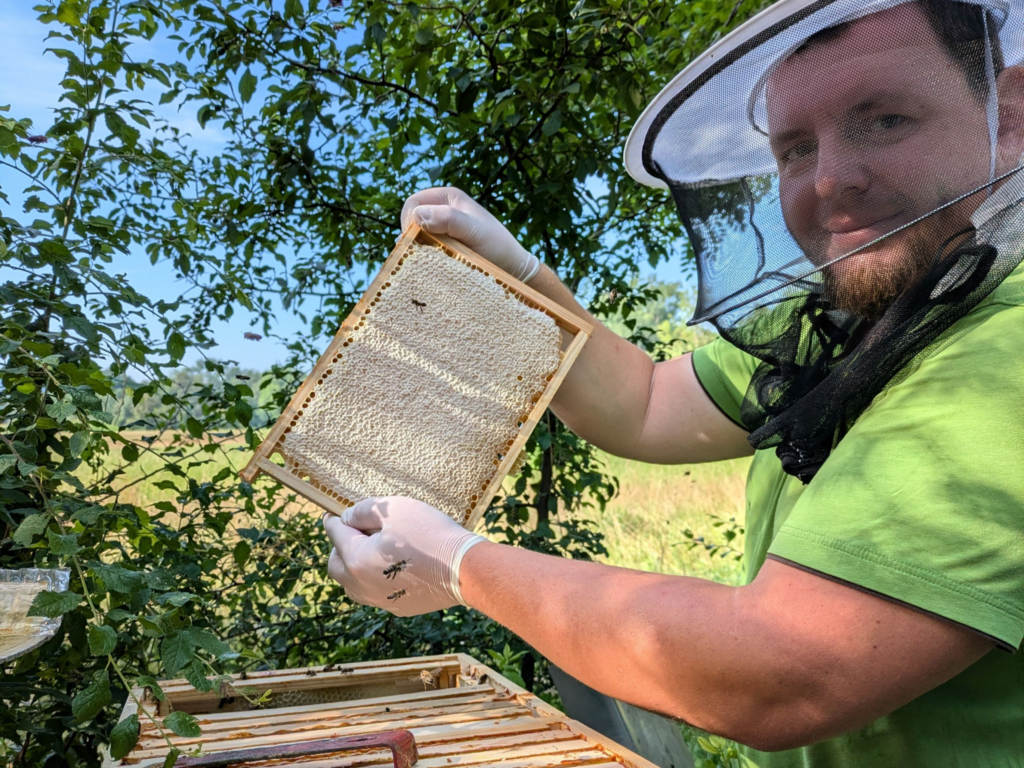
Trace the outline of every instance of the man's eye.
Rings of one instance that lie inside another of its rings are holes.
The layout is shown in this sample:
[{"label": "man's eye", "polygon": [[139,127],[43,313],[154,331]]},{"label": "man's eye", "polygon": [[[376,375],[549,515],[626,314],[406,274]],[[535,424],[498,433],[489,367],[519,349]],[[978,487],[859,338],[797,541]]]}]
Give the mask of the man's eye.
[{"label": "man's eye", "polygon": [[871,129],[885,131],[900,127],[908,121],[907,117],[897,114],[887,114],[873,119],[871,122]]},{"label": "man's eye", "polygon": [[797,162],[809,156],[814,153],[816,146],[814,141],[802,141],[785,150],[781,155],[781,160],[786,164]]}]

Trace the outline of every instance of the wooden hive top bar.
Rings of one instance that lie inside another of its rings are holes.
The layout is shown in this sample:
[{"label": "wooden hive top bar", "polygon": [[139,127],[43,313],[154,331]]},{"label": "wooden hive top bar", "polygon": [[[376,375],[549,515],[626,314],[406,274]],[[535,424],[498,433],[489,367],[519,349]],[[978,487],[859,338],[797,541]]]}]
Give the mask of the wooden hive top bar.
[{"label": "wooden hive top bar", "polygon": [[[120,762],[107,758],[103,767],[161,765],[170,749],[153,724],[175,708],[195,715],[203,731],[192,739],[168,733],[171,742],[177,749],[205,754],[407,729],[414,735],[419,755],[417,768],[483,767],[522,768],[581,765],[609,768],[656,768],[653,764],[574,720],[467,655],[448,655],[249,674],[244,681],[235,677],[232,686],[251,688],[253,693],[271,692],[268,708],[252,709],[230,684],[217,695],[199,693],[182,679],[161,684],[168,702],[159,702],[142,690],[135,691],[145,710],[139,713],[130,698],[120,717],[138,714],[142,733],[136,749]],[[341,753],[262,761],[259,766],[301,765],[305,768],[387,768],[392,756],[385,750],[357,754]]]},{"label": "wooden hive top bar", "polygon": [[[261,471],[336,514],[364,497],[386,495],[406,495],[428,502],[471,529],[480,519],[593,328],[454,241],[428,234],[414,226],[405,234],[241,475],[249,482]],[[270,459],[280,455],[283,467]]]}]

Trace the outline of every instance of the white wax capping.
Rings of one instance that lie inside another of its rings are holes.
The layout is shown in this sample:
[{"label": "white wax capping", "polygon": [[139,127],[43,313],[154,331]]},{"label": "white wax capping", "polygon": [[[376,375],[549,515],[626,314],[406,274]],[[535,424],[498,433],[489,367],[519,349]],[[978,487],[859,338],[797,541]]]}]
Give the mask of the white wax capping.
[{"label": "white wax capping", "polygon": [[379,495],[401,495],[423,500],[461,523],[496,471],[498,462],[560,362],[560,332],[553,318],[526,304],[497,281],[437,248],[413,243],[361,327],[349,334],[352,340],[333,364],[281,442],[287,469],[347,504]]}]

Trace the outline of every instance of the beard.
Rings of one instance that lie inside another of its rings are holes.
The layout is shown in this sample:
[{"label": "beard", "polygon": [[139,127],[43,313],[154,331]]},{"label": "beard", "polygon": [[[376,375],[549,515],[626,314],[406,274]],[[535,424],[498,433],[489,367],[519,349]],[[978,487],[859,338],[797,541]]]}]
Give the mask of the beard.
[{"label": "beard", "polygon": [[876,323],[904,292],[924,278],[948,250],[949,241],[959,232],[965,232],[962,214],[954,209],[946,209],[906,230],[879,243],[872,249],[849,256],[823,269],[823,295],[833,307],[858,315],[871,323]]}]

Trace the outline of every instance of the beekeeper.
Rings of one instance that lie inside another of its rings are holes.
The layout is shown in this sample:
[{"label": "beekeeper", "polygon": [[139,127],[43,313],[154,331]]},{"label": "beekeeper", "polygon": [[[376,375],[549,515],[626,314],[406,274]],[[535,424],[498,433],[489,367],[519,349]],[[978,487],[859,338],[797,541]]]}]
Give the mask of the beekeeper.
[{"label": "beekeeper", "polygon": [[[648,462],[681,464],[754,455],[747,486],[746,585],[739,587],[561,559],[485,541],[425,504],[406,498],[367,499],[325,525],[335,548],[328,570],[354,600],[409,615],[465,603],[502,623],[567,672],[606,694],[735,739],[759,766],[1023,766],[1024,756],[1024,238],[1024,69],[1016,65],[1024,45],[1023,0],[782,0],[716,44],[673,80],[640,117],[625,147],[625,165],[637,182],[670,190],[696,255],[699,281],[696,320],[714,322],[721,338],[687,356],[658,364],[595,321],[595,331],[551,406],[577,434],[609,453]],[[417,192],[404,205],[403,223],[450,235],[574,312],[587,314],[564,286],[479,205],[455,188]],[[407,596],[390,606],[385,596],[396,588],[381,572],[400,557],[411,562],[400,577]]]}]

